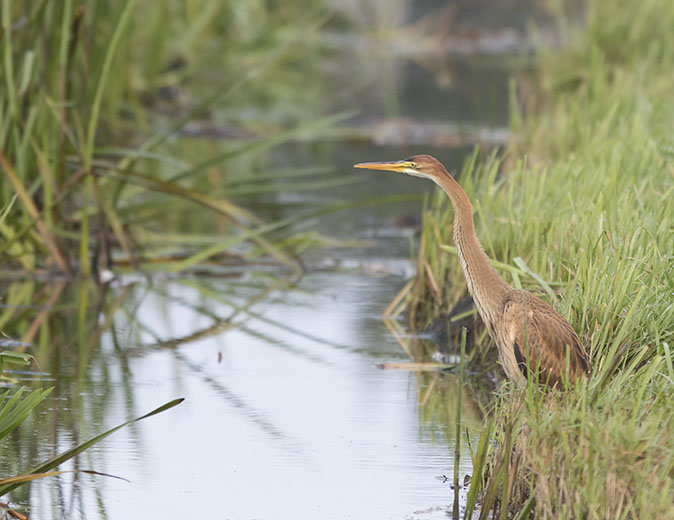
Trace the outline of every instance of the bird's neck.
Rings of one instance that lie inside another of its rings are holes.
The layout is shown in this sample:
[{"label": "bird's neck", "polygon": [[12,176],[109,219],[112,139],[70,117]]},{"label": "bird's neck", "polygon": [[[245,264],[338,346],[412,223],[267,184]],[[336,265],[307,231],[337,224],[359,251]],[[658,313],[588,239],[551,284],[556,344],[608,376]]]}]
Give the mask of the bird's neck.
[{"label": "bird's neck", "polygon": [[469,291],[483,320],[489,328],[501,311],[504,294],[511,288],[501,277],[491,264],[475,233],[471,204],[464,190],[452,176],[445,171],[446,175],[435,181],[448,195],[452,204],[454,212],[454,240],[464,275],[466,279]]}]

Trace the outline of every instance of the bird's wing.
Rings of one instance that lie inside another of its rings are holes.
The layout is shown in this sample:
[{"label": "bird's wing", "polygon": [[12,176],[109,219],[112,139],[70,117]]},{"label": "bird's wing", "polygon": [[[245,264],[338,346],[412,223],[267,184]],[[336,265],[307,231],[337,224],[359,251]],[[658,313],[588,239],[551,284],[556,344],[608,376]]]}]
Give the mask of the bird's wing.
[{"label": "bird's wing", "polygon": [[540,381],[551,386],[562,384],[566,379],[567,363],[570,380],[590,370],[585,351],[575,331],[565,319],[547,303],[529,293],[522,291],[505,301],[503,317],[509,341],[518,365],[524,376],[528,377],[528,371],[538,371]]}]

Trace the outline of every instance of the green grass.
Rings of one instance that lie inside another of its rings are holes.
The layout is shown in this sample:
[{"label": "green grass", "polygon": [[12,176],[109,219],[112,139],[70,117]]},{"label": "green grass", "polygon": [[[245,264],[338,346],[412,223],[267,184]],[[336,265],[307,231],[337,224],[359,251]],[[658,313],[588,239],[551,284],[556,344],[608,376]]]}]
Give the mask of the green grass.
[{"label": "green grass", "polygon": [[[499,392],[493,415],[496,442],[488,446],[486,469],[472,480],[483,496],[482,518],[493,510],[497,517],[576,518],[671,518],[674,514],[674,208],[674,75],[674,4],[664,0],[588,1],[585,26],[567,30],[562,51],[542,53],[534,77],[521,79],[513,93],[513,127],[521,136],[502,157],[474,157],[465,165],[459,179],[473,202],[477,232],[487,252],[511,284],[539,292],[573,323],[593,359],[594,372],[589,381],[566,395],[543,393],[532,387],[521,393],[507,385]],[[439,311],[447,311],[466,292],[457,257],[444,251],[441,244],[451,244],[452,211],[443,193],[438,195],[425,217],[417,279],[408,296],[411,318],[418,327]],[[488,337],[480,347],[492,348]],[[518,92],[530,92],[520,102]]]},{"label": "green grass", "polygon": [[[26,272],[46,271],[88,275],[92,268],[113,267],[116,258],[140,267],[146,259],[156,260],[157,252],[137,237],[188,221],[222,219],[225,223],[210,239],[237,237],[289,267],[299,267],[288,247],[275,242],[291,233],[268,239],[263,222],[236,204],[227,190],[220,188],[228,181],[254,178],[262,168],[265,152],[281,143],[319,135],[345,115],[322,117],[321,80],[317,71],[321,45],[308,42],[329,17],[322,1],[269,3],[210,0],[146,2],[127,0],[117,2],[26,0],[0,0],[0,175],[7,181],[0,184],[0,268]],[[244,142],[227,139],[175,142],[175,136],[189,123],[199,123],[208,128],[232,128],[255,137]],[[172,242],[187,256],[208,257],[204,248]],[[245,190],[262,192],[274,183],[262,178]],[[310,189],[312,179],[310,171],[303,180],[302,189]]]}]

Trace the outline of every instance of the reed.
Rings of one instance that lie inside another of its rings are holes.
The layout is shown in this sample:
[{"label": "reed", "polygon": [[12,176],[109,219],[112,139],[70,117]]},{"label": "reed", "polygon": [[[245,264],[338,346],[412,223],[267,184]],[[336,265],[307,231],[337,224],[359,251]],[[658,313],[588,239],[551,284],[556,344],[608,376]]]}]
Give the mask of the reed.
[{"label": "reed", "polygon": [[[0,4],[0,151],[0,174],[7,182],[0,183],[0,265],[5,271],[40,272],[89,275],[92,269],[114,268],[117,259],[139,268],[147,259],[156,260],[160,252],[138,238],[149,232],[165,231],[167,206],[171,207],[169,223],[177,227],[184,221],[222,219],[226,224],[210,237],[213,244],[223,233],[229,238],[239,237],[290,268],[299,268],[289,247],[275,242],[285,237],[283,233],[268,240],[266,224],[231,199],[244,193],[261,192],[273,185],[269,179],[254,179],[265,151],[288,141],[319,135],[346,114],[325,118],[318,116],[320,81],[309,64],[317,52],[305,42],[324,21],[322,2],[288,2],[277,6],[214,0],[150,2],[51,1],[3,0]],[[171,141],[190,123],[198,122],[216,127],[232,124],[242,133],[256,136],[247,140],[211,139],[207,151],[193,139],[181,146]],[[248,107],[264,107],[272,99],[280,111],[269,111],[269,117],[243,118]],[[194,255],[196,262],[207,256],[205,249],[186,242],[176,245],[173,232],[173,247]],[[221,185],[244,178],[255,182],[230,195]],[[304,178],[300,188],[309,190],[311,181]],[[289,68],[299,55],[307,58]],[[203,204],[207,197],[218,204]]]}]

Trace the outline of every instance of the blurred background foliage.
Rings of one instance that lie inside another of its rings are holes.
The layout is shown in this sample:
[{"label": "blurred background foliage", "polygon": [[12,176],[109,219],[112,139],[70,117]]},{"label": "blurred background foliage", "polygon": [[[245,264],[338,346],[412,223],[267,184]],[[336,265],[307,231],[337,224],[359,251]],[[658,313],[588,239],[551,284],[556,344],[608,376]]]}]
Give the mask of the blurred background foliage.
[{"label": "blurred background foliage", "polygon": [[[338,23],[340,17],[328,14],[323,2],[249,2],[205,0],[156,2],[91,0],[54,2],[3,0],[0,75],[5,86],[0,91],[0,146],[4,181],[0,190],[0,231],[5,239],[0,249],[0,262],[10,269],[89,273],[91,267],[112,266],[112,249],[121,250],[126,261],[137,267],[142,261],[140,243],[147,245],[147,233],[166,231],[166,215],[170,212],[174,229],[161,238],[153,235],[149,243],[196,249],[217,239],[211,235],[197,244],[176,232],[197,204],[227,221],[226,234],[248,239],[284,263],[290,262],[279,245],[266,242],[260,218],[228,201],[221,188],[224,180],[250,175],[261,154],[250,159],[251,152],[268,149],[287,140],[315,136],[337,119],[319,119],[330,107],[322,107],[321,50],[316,33],[328,23]],[[172,143],[180,135],[218,136],[218,145],[189,143],[197,150],[184,154],[186,146]]]}]

